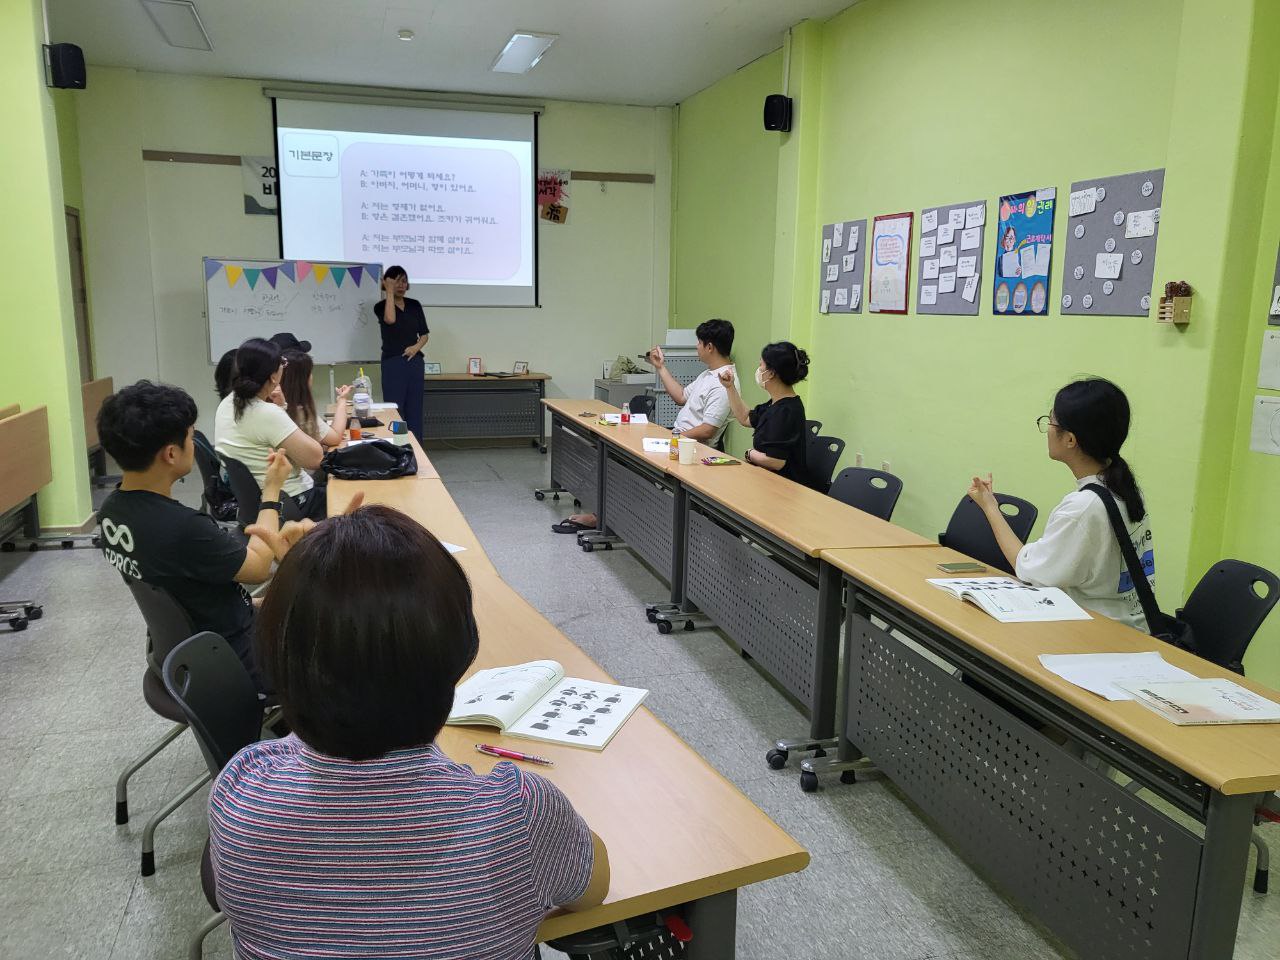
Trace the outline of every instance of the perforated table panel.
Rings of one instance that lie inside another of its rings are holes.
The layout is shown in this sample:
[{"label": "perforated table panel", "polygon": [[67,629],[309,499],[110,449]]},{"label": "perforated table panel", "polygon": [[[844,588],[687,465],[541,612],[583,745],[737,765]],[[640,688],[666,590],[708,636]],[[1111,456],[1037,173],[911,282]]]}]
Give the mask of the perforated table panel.
[{"label": "perforated table panel", "polygon": [[518,385],[511,381],[483,381],[460,386],[457,381],[428,381],[424,382],[423,432],[425,438],[440,439],[537,437],[542,433],[541,381],[523,381]]},{"label": "perforated table panel", "polygon": [[671,583],[672,539],[675,499],[673,490],[666,484],[650,478],[610,455],[606,461],[605,495],[608,506],[607,524],[630,547],[661,576]]},{"label": "perforated table panel", "polygon": [[1066,943],[1090,960],[1187,957],[1203,840],[1090,768],[978,690],[971,688],[852,611],[845,622],[849,640],[847,736],[942,828],[973,862],[1028,907]]},{"label": "perforated table panel", "polygon": [[816,616],[818,588],[758,547],[750,545],[699,511],[689,510],[686,596],[804,705],[813,708],[817,638]]},{"label": "perforated table panel", "polygon": [[562,420],[554,418],[551,442],[551,480],[553,484],[571,493],[582,503],[584,511],[593,512],[597,509],[598,483],[598,456],[594,439],[588,434],[581,433],[570,427]]}]

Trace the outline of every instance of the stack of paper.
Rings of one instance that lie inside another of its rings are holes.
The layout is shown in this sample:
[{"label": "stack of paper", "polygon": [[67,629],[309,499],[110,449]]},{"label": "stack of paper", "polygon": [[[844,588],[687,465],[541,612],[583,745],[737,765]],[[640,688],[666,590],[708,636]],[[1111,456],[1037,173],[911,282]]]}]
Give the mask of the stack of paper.
[{"label": "stack of paper", "polygon": [[1078,686],[1112,701],[1134,699],[1124,687],[1147,683],[1192,680],[1198,679],[1192,674],[1165,661],[1158,651],[1137,653],[1113,653],[1070,655],[1040,655],[1039,660],[1047,670]]}]

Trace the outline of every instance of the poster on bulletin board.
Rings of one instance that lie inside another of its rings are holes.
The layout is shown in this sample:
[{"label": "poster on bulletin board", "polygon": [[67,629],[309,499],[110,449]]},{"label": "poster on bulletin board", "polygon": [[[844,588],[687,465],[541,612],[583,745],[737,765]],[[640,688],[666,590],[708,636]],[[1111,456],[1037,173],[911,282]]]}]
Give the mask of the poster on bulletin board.
[{"label": "poster on bulletin board", "polygon": [[1045,188],[1039,190],[1003,196],[999,200],[997,240],[994,268],[993,307],[997,315],[1018,314],[1045,315],[1048,309],[1054,214],[1056,203],[1056,188]]},{"label": "poster on bulletin board", "polygon": [[867,300],[868,312],[889,313],[907,313],[909,297],[909,281],[913,212],[875,217],[871,242],[871,261]]}]

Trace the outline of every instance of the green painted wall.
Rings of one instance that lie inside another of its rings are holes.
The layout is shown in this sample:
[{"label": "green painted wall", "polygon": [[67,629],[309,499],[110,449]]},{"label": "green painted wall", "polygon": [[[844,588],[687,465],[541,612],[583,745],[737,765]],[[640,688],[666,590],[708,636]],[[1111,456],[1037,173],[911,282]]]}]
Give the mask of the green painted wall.
[{"label": "green painted wall", "polygon": [[84,95],[78,90],[55,90],[50,92],[54,103],[61,174],[61,180],[64,204],[83,211],[83,187],[81,175],[78,124],[77,97]]},{"label": "green painted wall", "polygon": [[6,142],[0,153],[0,181],[7,186],[0,196],[0,334],[0,403],[18,402],[25,410],[45,404],[48,408],[54,480],[39,493],[42,524],[49,526],[69,526],[83,523],[91,513],[74,324],[72,318],[58,138],[53,100],[44,84],[39,5],[35,0],[17,0],[0,5],[0,88],[6,92],[1,112]]},{"label": "green painted wall", "polygon": [[[730,320],[735,326],[735,357],[748,377],[762,346],[769,340],[774,268],[774,206],[778,180],[778,134],[764,131],[761,118],[764,97],[781,89],[782,57],[780,50],[756,61],[679,105],[673,142],[672,278],[671,305],[673,327],[692,327],[714,316]],[[750,433],[733,424],[726,444],[736,451],[748,442]]]},{"label": "green painted wall", "polygon": [[[1073,482],[1063,467],[1048,460],[1034,423],[1061,384],[1085,373],[1110,377],[1126,388],[1134,409],[1134,429],[1125,451],[1145,489],[1157,537],[1158,597],[1172,609],[1215,558],[1233,553],[1280,570],[1280,508],[1264,499],[1280,463],[1247,452],[1247,416],[1280,227],[1280,176],[1275,163],[1277,65],[1266,51],[1280,35],[1280,8],[1263,0],[1156,0],[1130,5],[1101,0],[1026,0],[1011,21],[1008,5],[992,0],[865,0],[824,23],[803,22],[793,31],[791,89],[798,110],[795,130],[780,140],[775,205],[772,337],[791,336],[815,357],[806,401],[810,414],[848,442],[843,467],[860,452],[871,467],[885,462],[906,484],[894,520],[930,537],[941,531],[973,472],[992,470],[1000,488],[1033,500],[1044,518]],[[982,273],[992,273],[997,196],[1050,185],[1060,191],[1049,317],[1020,319],[993,317],[989,276],[984,276],[977,318],[817,314],[818,236],[822,223],[904,211],[919,213],[930,206],[983,198],[989,203]],[[1065,200],[1071,181],[1156,167],[1167,167],[1155,285],[1186,278],[1196,289],[1194,323],[1185,331],[1158,325],[1153,318],[1062,317],[1058,309],[1067,227]],[[712,124],[683,109],[677,143],[708,153],[697,170],[680,165],[680,204],[736,178],[736,153]],[[1280,642],[1260,640],[1247,663],[1260,678],[1280,686]],[[738,74],[698,95],[729,115]],[[677,248],[672,285],[706,282]],[[692,235],[709,236],[715,223],[683,226]],[[729,288],[735,278],[715,278],[709,289]],[[1280,639],[1280,618],[1267,634]]]}]

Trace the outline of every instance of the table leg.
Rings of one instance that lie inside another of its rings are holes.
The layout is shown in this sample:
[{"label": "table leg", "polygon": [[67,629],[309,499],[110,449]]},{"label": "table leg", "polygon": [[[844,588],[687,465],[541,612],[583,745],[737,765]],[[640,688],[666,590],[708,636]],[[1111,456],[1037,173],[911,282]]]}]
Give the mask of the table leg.
[{"label": "table leg", "polygon": [[545,381],[537,380],[538,407],[539,449],[544,456],[547,452],[546,433],[546,413],[542,403],[545,398]]},{"label": "table leg", "polygon": [[22,512],[23,520],[23,535],[27,538],[33,540],[38,539],[40,535],[40,523],[37,497],[33,495],[29,500]]},{"label": "table leg", "polygon": [[1260,798],[1253,794],[1225,796],[1215,791],[1210,796],[1203,851],[1200,866],[1188,960],[1218,960],[1233,956],[1243,895],[1243,882],[1254,822],[1254,811]]},{"label": "table leg", "polygon": [[736,954],[736,889],[696,900],[685,907],[685,918],[693,934],[686,953],[687,960],[733,960]]},{"label": "table leg", "polygon": [[822,561],[819,568],[818,607],[816,620],[817,638],[813,680],[814,700],[811,709],[811,736],[817,739],[830,738],[835,732],[836,694],[842,612],[842,591],[843,579],[839,569]]}]

